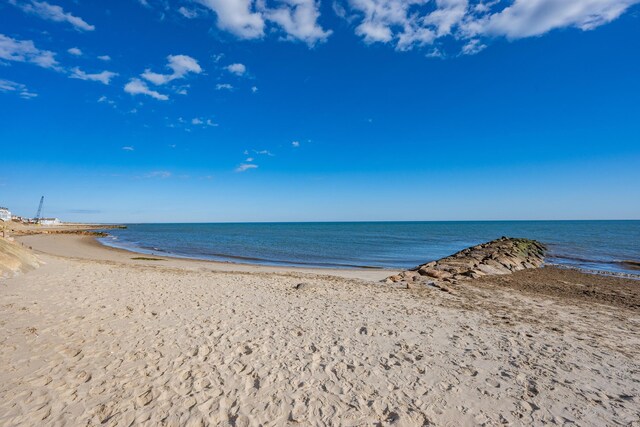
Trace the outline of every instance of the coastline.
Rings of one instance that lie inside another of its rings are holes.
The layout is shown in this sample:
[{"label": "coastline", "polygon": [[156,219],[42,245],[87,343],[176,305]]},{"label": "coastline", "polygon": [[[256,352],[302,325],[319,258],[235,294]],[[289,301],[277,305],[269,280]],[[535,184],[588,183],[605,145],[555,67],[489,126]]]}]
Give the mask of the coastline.
[{"label": "coastline", "polygon": [[[201,261],[225,264],[233,264],[253,266],[267,266],[285,269],[294,268],[310,269],[314,271],[320,269],[331,273],[345,269],[350,270],[374,270],[388,273],[386,277],[402,270],[400,267],[392,268],[373,266],[346,265],[341,266],[329,265],[325,266],[314,263],[309,263],[309,265],[303,265],[294,261],[273,261],[256,258],[245,258],[231,255],[219,254],[220,258],[228,258],[229,260],[222,260],[210,259],[195,256],[166,253],[149,249],[132,247],[127,247],[123,245],[110,244],[102,240],[113,236],[107,233],[107,236],[96,236],[95,240],[99,244],[110,248],[122,250],[142,255],[147,255],[160,257]],[[640,262],[635,261],[623,260],[615,262],[615,264],[624,265],[631,265],[632,268],[625,272],[605,270],[594,268],[581,267],[570,264],[545,260],[544,265],[556,268],[573,270],[582,273],[624,278],[636,280],[640,280],[640,269],[637,273],[633,271]],[[95,230],[102,230],[107,228],[96,227]],[[113,226],[110,228],[119,228],[123,226]]]},{"label": "coastline", "polygon": [[568,422],[583,426],[632,425],[640,416],[640,290],[636,281],[587,274],[550,267],[524,270],[505,276],[486,276],[457,286],[453,294],[432,288],[402,289],[381,283],[367,271],[269,267],[162,257],[152,260],[133,252],[103,246],[90,235],[42,234],[18,237],[17,241],[32,248],[42,263],[39,268],[1,282],[0,350],[0,425],[134,425],[373,425],[564,425]]},{"label": "coastline", "polygon": [[123,250],[142,255],[156,256],[169,258],[184,259],[222,263],[227,263],[245,265],[268,266],[283,268],[302,268],[319,269],[338,270],[345,269],[368,270],[375,270],[392,272],[398,269],[371,266],[342,264],[344,265],[313,263],[314,262],[305,263],[290,261],[276,261],[258,258],[237,256],[222,254],[217,254],[209,258],[203,256],[174,254],[160,250],[155,250],[139,247],[129,247],[125,245],[110,244],[102,240],[113,236],[110,235],[106,236],[96,236],[96,242],[106,247]]},{"label": "coastline", "polygon": [[164,255],[212,260],[217,261],[267,265],[332,268],[366,268],[370,267],[405,270],[427,262],[445,257],[465,248],[495,239],[503,235],[532,238],[548,245],[547,263],[578,268],[584,271],[636,274],[640,271],[632,268],[640,250],[637,242],[640,237],[640,222],[618,221],[594,224],[588,221],[522,222],[486,221],[451,223],[447,222],[287,223],[256,224],[252,223],[216,224],[131,224],[124,230],[107,231],[111,236],[99,239],[107,244],[147,254],[156,253]]},{"label": "coastline", "polygon": [[176,268],[206,268],[218,271],[260,273],[281,273],[294,272],[304,274],[315,274],[375,281],[380,281],[400,270],[346,268],[342,269],[314,267],[271,266],[245,263],[227,262],[161,255],[151,255],[159,261],[141,259],[150,254],[105,245],[98,241],[96,236],[69,234],[38,234],[16,236],[16,240],[25,246],[31,248],[37,253],[41,253],[69,258],[85,259],[97,261],[105,261],[131,264],[158,265],[161,261],[161,265]]},{"label": "coastline", "polygon": [[[262,264],[258,262],[253,263],[238,261],[222,261],[169,254],[159,254],[150,250],[120,247],[103,243],[100,239],[106,236],[77,234],[85,244],[118,252],[124,256],[139,257],[149,256],[163,261],[176,260],[205,263],[210,263],[213,268],[226,270],[231,266],[239,266],[230,270],[238,271],[256,271],[275,272],[292,271],[331,275],[348,278],[361,278],[365,280],[382,280],[401,271],[401,269],[391,269],[375,267],[347,267],[341,268],[317,266],[301,266],[285,264]],[[544,266],[556,268],[562,270],[569,270],[585,274],[634,280],[640,280],[640,273],[625,273],[576,267],[564,264],[545,262]],[[43,234],[36,232],[16,236],[18,241],[43,252],[53,253],[52,248],[46,246],[41,249],[40,239],[25,239],[26,236],[35,236]],[[97,225],[86,226],[81,224],[80,227],[75,226],[67,232],[61,234],[67,235],[85,231],[94,231],[108,229],[103,226]],[[91,259],[111,258],[106,254],[94,253]],[[87,257],[82,251],[76,251],[75,255],[81,257]],[[114,228],[120,227],[114,224]],[[52,229],[47,231],[56,231]]]}]

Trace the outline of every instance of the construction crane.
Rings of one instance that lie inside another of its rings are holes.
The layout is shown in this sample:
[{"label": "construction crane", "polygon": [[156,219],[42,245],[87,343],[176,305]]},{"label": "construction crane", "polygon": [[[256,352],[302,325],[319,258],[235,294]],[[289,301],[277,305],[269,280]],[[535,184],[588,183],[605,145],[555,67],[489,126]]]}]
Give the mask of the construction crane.
[{"label": "construction crane", "polygon": [[36,216],[35,217],[35,222],[38,223],[40,222],[42,211],[43,206],[44,196],[41,196],[40,202],[39,205]]}]

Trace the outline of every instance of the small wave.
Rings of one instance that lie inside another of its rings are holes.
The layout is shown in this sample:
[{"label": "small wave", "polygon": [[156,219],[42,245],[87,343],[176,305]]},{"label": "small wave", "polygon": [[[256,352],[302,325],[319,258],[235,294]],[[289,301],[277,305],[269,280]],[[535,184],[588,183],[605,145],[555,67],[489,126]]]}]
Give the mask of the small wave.
[{"label": "small wave", "polygon": [[550,254],[550,258],[558,259],[562,259],[571,261],[575,261],[584,263],[607,264],[614,264],[615,262],[616,261],[597,260],[586,258],[576,256],[566,255],[554,254]]},{"label": "small wave", "polygon": [[627,268],[635,270],[640,270],[640,261],[627,260],[623,260],[621,261],[617,261],[617,263],[622,265],[626,267]]},{"label": "small wave", "polygon": [[209,261],[247,263],[247,264],[266,265],[293,266],[331,268],[341,268],[376,269],[374,270],[383,269],[383,267],[360,264],[354,264],[334,262],[313,262],[293,260],[280,260],[227,254],[221,253],[201,253],[193,254],[171,252],[155,247],[138,246],[134,244],[126,244],[110,242],[105,239],[98,239],[103,245],[127,250],[148,255],[160,254],[171,257]]}]

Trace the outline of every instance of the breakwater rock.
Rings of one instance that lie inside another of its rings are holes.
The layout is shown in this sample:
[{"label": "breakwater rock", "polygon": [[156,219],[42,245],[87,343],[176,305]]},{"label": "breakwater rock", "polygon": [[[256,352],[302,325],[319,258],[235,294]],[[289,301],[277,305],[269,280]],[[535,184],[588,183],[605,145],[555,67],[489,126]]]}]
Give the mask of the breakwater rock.
[{"label": "breakwater rock", "polygon": [[543,264],[545,249],[544,245],[534,240],[503,237],[498,239],[471,247],[444,258],[421,265],[415,268],[390,277],[385,280],[386,283],[403,285],[408,288],[426,285],[433,286],[446,291],[450,290],[449,285],[454,285],[461,281],[477,278],[488,275],[498,275],[509,274],[515,271],[539,267]]}]

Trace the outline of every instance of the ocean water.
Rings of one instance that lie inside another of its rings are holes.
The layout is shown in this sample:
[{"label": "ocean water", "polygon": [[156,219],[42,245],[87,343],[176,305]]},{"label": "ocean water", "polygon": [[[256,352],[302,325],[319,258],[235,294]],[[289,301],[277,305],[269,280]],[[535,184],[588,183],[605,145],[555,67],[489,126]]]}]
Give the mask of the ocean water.
[{"label": "ocean water", "polygon": [[594,270],[615,272],[640,273],[626,268],[620,261],[627,260],[640,261],[640,221],[478,221],[474,222],[346,222],[324,223],[218,223],[196,224],[128,224],[126,229],[107,230],[110,236],[100,240],[106,245],[128,249],[147,254],[168,255],[201,259],[271,265],[282,265],[351,268],[355,267],[405,269],[449,255],[467,247],[503,236],[531,238],[542,241],[549,249],[547,262]]}]

